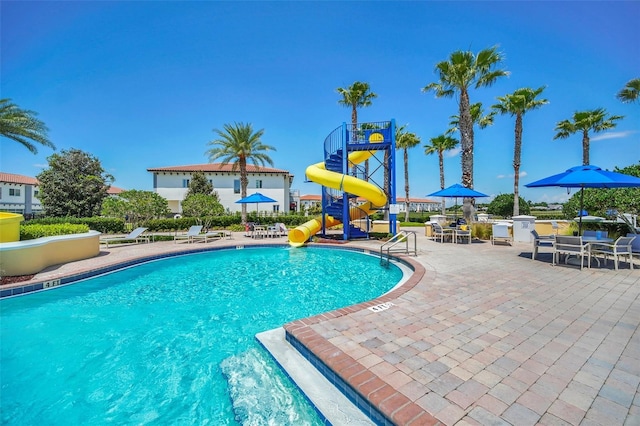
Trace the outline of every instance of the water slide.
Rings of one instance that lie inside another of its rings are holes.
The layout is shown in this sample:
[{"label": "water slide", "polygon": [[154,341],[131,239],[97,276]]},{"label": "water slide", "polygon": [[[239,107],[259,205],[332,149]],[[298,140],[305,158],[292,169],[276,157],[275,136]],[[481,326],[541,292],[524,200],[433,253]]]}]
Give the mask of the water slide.
[{"label": "water slide", "polygon": [[[311,181],[333,189],[353,194],[363,198],[368,201],[350,209],[350,220],[359,219],[376,211],[385,206],[387,201],[386,195],[379,187],[366,181],[347,175],[327,170],[324,161],[310,166],[306,169],[306,176]],[[311,220],[297,227],[289,232],[289,242],[292,247],[301,247],[311,236],[322,230],[322,216]],[[375,151],[360,151],[349,154],[348,161],[352,164],[359,164],[372,156]],[[341,221],[329,215],[325,215],[325,224],[327,228],[341,224]]]}]

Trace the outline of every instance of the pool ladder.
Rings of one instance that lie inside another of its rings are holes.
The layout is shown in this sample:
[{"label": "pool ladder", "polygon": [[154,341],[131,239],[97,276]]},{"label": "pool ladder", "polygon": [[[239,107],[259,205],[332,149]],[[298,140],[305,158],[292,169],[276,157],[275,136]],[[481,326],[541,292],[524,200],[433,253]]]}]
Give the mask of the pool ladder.
[{"label": "pool ladder", "polygon": [[391,253],[403,253],[409,255],[417,256],[417,237],[415,231],[408,231],[402,230],[386,242],[380,247],[380,264],[383,266],[388,266],[391,258]]}]

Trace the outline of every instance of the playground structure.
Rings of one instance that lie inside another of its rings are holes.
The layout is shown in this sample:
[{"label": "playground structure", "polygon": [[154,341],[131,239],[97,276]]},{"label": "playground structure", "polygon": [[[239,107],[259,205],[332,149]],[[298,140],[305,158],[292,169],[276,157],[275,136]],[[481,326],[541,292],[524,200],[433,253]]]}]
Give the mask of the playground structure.
[{"label": "playground structure", "polygon": [[313,236],[319,233],[325,237],[329,228],[342,224],[342,238],[346,240],[357,238],[368,238],[370,229],[370,215],[380,210],[387,210],[389,214],[389,233],[396,234],[396,211],[389,206],[395,205],[395,120],[390,121],[348,124],[344,123],[330,134],[324,141],[324,161],[308,166],[305,172],[308,180],[322,185],[322,215],[299,226],[289,232],[289,244],[294,247],[302,246]]}]

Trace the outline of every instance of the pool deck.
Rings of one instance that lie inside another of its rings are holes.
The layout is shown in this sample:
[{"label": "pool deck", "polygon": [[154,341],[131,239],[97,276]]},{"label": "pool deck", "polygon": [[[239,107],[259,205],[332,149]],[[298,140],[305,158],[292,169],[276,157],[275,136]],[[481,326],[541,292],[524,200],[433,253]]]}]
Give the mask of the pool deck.
[{"label": "pool deck", "polygon": [[[551,253],[543,248],[537,260],[531,261],[531,244],[493,245],[486,241],[469,244],[438,243],[425,238],[422,228],[406,228],[417,232],[418,256],[404,256],[419,272],[416,278],[390,293],[373,301],[284,325],[287,331],[310,350],[363,397],[373,403],[395,425],[537,425],[640,425],[640,261],[636,258],[634,271],[625,262],[614,272],[611,260],[606,267],[580,270],[578,266],[551,266]],[[142,257],[187,251],[203,247],[205,243],[154,242],[149,244],[116,245],[102,249],[98,257],[49,268],[21,285],[57,279]],[[233,239],[208,242],[206,246],[232,246],[258,244],[286,244],[286,237],[254,241],[236,232]],[[377,241],[354,241],[346,244],[378,252],[381,243]],[[383,302],[392,302],[385,310],[373,311],[367,308]]]}]

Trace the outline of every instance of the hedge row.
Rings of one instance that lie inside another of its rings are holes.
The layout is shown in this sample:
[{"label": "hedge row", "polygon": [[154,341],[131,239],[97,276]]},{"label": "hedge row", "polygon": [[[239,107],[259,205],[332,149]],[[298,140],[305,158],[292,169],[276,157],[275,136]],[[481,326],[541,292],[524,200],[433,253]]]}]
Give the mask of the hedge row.
[{"label": "hedge row", "polygon": [[89,229],[108,234],[122,233],[126,232],[125,222],[121,219],[114,218],[98,217],[81,218],[71,217],[45,217],[45,218],[29,220],[26,224],[28,225],[37,224],[43,225],[64,224],[79,224],[86,225]]},{"label": "hedge row", "polygon": [[89,226],[85,224],[71,224],[67,223],[49,224],[30,224],[20,225],[20,240],[29,240],[43,237],[84,233],[89,232]]}]

